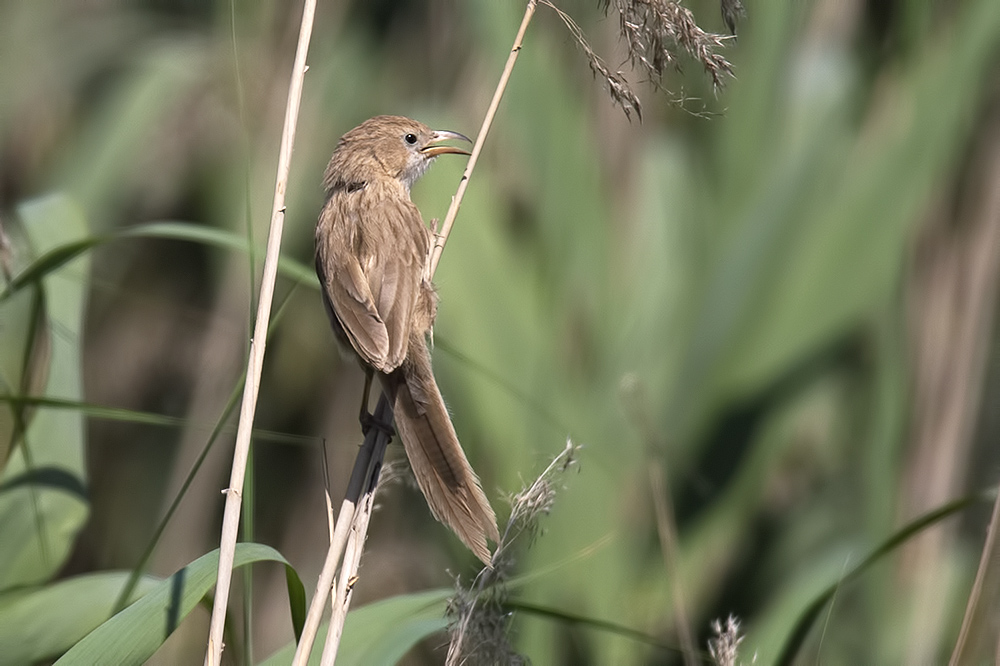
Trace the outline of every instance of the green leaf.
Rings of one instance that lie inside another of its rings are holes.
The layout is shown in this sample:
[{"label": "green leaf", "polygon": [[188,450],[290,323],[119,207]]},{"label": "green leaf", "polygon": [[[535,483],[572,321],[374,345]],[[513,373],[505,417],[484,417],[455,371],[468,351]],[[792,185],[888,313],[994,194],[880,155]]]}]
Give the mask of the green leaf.
[{"label": "green leaf", "polygon": [[[212,588],[216,580],[218,564],[218,549],[201,557],[156,586],[152,591],[95,629],[56,662],[63,666],[78,664],[88,666],[96,663],[137,664],[148,660],[190,612]],[[234,568],[262,561],[275,561],[285,565],[293,618],[304,617],[304,589],[296,572],[280,553],[268,546],[251,543],[237,544]]]},{"label": "green leaf", "polygon": [[[34,283],[60,268],[65,264],[90,250],[113,241],[130,238],[156,238],[188,241],[244,252],[248,251],[246,240],[240,236],[224,230],[193,224],[177,222],[160,222],[131,227],[109,234],[89,236],[48,248],[33,262],[15,276],[5,290],[0,293],[0,304],[27,286]],[[278,265],[279,273],[295,281],[318,289],[318,281],[313,268],[287,257],[280,257]]]},{"label": "green leaf", "polygon": [[[69,555],[77,533],[88,515],[84,458],[84,432],[82,415],[70,411],[39,409],[22,433],[21,444],[13,451],[0,481],[0,590],[41,583],[51,578]],[[81,330],[86,297],[87,259],[79,257],[46,273],[41,282],[44,296],[41,302],[50,349],[49,374],[44,391],[45,397],[79,401],[82,396],[81,363]],[[54,248],[76,242],[87,235],[87,226],[78,208],[70,198],[56,195],[35,200],[23,205],[19,210],[26,233],[37,254],[44,255]]]},{"label": "green leaf", "polygon": [[680,654],[682,650],[677,646],[664,643],[656,637],[644,632],[616,623],[541,605],[513,600],[505,603],[505,608],[512,612],[521,612],[525,614],[556,621],[570,626],[575,625],[598,631],[603,631]]},{"label": "green leaf", "polygon": [[[245,237],[231,232],[211,227],[186,223],[172,222],[159,222],[128,228],[119,233],[119,237],[148,237],[197,242],[207,245],[244,252],[248,251],[247,241]],[[279,257],[278,272],[288,278],[314,288],[318,289],[319,285],[314,268],[288,257]],[[264,252],[263,246],[254,250],[258,256],[262,256]]]},{"label": "green leaf", "polygon": [[[12,664],[27,664],[59,656],[107,619],[111,614],[116,599],[128,576],[128,572],[105,572],[74,577],[37,589],[12,592],[0,597],[0,662]],[[153,590],[159,580],[151,577],[143,577],[132,600]]]},{"label": "green leaf", "polygon": [[[44,323],[41,316],[40,294],[37,289],[30,292],[25,291],[8,301],[2,304],[2,318],[3,324],[0,328],[0,385],[6,390],[16,392],[27,391],[38,393],[42,391],[48,375],[47,338],[44,334]],[[0,473],[4,469],[13,448],[21,438],[26,422],[30,420],[32,413],[19,405],[11,405],[10,410],[0,409]]]},{"label": "green leaf", "polygon": [[[396,663],[418,642],[446,628],[448,623],[445,617],[445,602],[454,592],[449,589],[439,589],[393,597],[370,604],[349,612],[345,624],[337,660],[338,664],[349,666],[390,666]],[[291,643],[266,659],[260,666],[284,666],[291,662],[297,645]],[[328,626],[324,623],[318,634],[308,664],[319,664]]]},{"label": "green leaf", "polygon": [[[0,404],[7,404],[17,407],[42,407],[62,410],[77,411],[89,418],[154,426],[179,428],[191,424],[191,420],[183,417],[177,417],[138,410],[104,406],[78,401],[28,396],[0,394]],[[254,428],[252,432],[255,440],[296,445],[314,445],[318,437],[288,433],[258,428]],[[235,433],[235,426],[222,427],[220,432]],[[206,428],[212,428],[212,424],[201,424]]]}]

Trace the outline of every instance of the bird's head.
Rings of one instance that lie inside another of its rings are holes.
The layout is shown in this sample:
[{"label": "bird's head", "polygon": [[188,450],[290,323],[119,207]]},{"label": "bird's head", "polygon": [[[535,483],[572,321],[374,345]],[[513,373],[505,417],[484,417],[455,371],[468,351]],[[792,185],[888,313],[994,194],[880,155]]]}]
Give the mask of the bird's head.
[{"label": "bird's head", "polygon": [[388,177],[399,180],[407,190],[424,172],[436,156],[443,154],[469,154],[467,150],[442,144],[448,140],[471,141],[460,133],[444,130],[433,130],[424,124],[402,116],[377,116],[364,122],[342,136],[327,168],[323,183],[329,192],[340,186],[360,185],[372,179]]}]

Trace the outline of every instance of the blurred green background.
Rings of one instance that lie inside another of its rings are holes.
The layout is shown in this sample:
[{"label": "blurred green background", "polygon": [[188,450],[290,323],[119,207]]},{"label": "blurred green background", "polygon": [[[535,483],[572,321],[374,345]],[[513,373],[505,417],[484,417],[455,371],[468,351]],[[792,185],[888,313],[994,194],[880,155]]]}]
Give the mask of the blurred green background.
[{"label": "blurred green background", "polygon": [[[1000,8],[996,0],[824,0],[780,2],[746,0],[748,16],[724,51],[737,76],[720,92],[690,58],[655,88],[629,73],[616,19],[591,1],[563,3],[613,69],[625,68],[644,104],[643,123],[624,118],[553,11],[539,8],[436,278],[441,298],[433,362],[460,437],[497,510],[571,440],[584,446],[535,542],[519,556],[517,572],[537,575],[510,590],[514,599],[639,630],[664,645],[678,646],[678,601],[702,651],[714,619],[736,614],[747,632],[740,656],[771,664],[806,605],[909,519],[995,482],[1000,464],[1000,349],[993,328],[1000,260]],[[298,3],[169,0],[0,2],[0,217],[7,284],[46,252],[80,240],[91,248],[66,263],[52,262],[0,306],[0,616],[55,581],[133,568],[241,380],[269,217],[283,112],[300,16]],[[514,0],[319,2],[291,175],[282,253],[308,267],[323,168],[340,135],[371,115],[393,112],[473,136],[484,114],[525,5]],[[281,307],[267,351],[253,447],[252,539],[280,550],[311,590],[327,547],[324,464],[335,503],[342,497],[360,435],[355,414],[362,373],[337,351],[314,283],[282,275],[274,302]],[[802,663],[943,663],[955,644],[985,535],[990,506],[982,503],[899,547],[837,592],[799,653]],[[413,484],[402,482],[380,495],[353,605],[469,580],[475,559],[430,515]],[[680,653],[577,622],[519,612],[512,623],[515,646],[536,664],[675,664]],[[219,438],[154,552],[149,574],[164,577],[217,547],[234,433]],[[252,641],[247,641],[241,576],[237,576],[227,660],[258,663],[293,639],[282,568],[260,565],[253,576]],[[426,219],[443,217],[464,165],[446,156],[412,192]],[[197,608],[152,659],[159,664],[201,663],[209,613]],[[194,232],[145,233],[141,225],[169,221],[224,232],[254,253],[199,240]],[[437,632],[408,653],[405,664],[441,663],[447,638]],[[0,639],[0,664],[55,658],[44,650],[13,660],[8,648],[30,632],[11,623]],[[725,31],[717,1],[686,2],[703,29]],[[655,518],[657,501],[673,509],[677,551],[663,552],[664,525]],[[104,620],[122,580],[103,586],[106,606],[59,604]],[[58,618],[42,607],[22,621],[54,635]],[[50,399],[40,406],[10,399],[27,395]],[[657,494],[653,468],[661,469],[667,488]]]}]

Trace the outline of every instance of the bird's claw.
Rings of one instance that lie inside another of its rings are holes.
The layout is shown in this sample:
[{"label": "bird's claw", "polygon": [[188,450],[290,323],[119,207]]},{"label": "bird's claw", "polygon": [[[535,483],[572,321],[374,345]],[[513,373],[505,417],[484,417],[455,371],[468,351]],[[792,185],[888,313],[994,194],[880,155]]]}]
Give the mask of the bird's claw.
[{"label": "bird's claw", "polygon": [[377,430],[383,432],[390,439],[396,435],[395,429],[391,423],[386,423],[376,418],[372,413],[364,412],[359,418],[362,432],[365,438],[373,427]]}]

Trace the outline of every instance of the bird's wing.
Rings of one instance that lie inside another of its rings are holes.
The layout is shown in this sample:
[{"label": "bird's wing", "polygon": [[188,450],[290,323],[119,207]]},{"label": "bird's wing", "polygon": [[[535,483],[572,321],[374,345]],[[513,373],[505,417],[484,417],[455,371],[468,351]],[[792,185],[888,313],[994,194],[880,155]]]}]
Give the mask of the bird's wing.
[{"label": "bird's wing", "polygon": [[351,252],[346,239],[331,219],[322,219],[333,214],[327,207],[323,212],[317,234],[316,255],[316,270],[322,286],[324,301],[331,318],[343,331],[351,345],[364,362],[378,369],[382,369],[389,350],[389,340],[386,327],[376,308],[371,289],[357,257]]},{"label": "bird's wing", "polygon": [[[401,364],[406,356],[413,309],[421,281],[427,249],[426,228],[415,205],[407,199],[386,200],[370,213],[384,217],[376,223],[369,219],[364,226],[370,230],[378,229],[387,232],[386,237],[365,239],[360,250],[351,247],[351,241],[338,224],[323,224],[334,220],[320,220],[325,233],[317,235],[317,272],[323,285],[327,306],[345,333],[352,346],[364,362],[385,373],[391,372]],[[380,244],[379,252],[366,246],[370,243]],[[333,215],[328,207],[322,215]]]},{"label": "bird's wing", "polygon": [[368,278],[377,311],[384,324],[388,339],[388,347],[382,372],[388,372],[398,367],[406,359],[413,311],[421,282],[427,251],[426,229],[416,206],[406,198],[386,202],[379,208],[379,213],[386,216],[384,228],[392,229],[394,251],[378,253],[379,262]]}]

